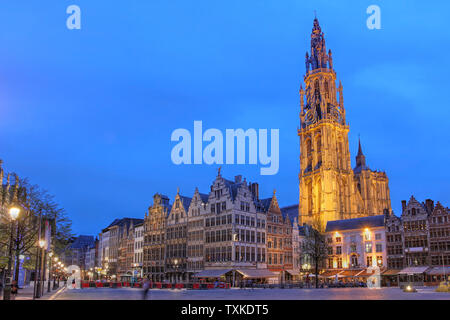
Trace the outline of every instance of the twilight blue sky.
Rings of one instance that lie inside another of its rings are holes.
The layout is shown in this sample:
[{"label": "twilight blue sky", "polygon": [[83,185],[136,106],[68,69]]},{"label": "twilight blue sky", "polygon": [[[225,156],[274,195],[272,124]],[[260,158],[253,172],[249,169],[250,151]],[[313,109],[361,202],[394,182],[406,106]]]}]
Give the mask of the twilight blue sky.
[{"label": "twilight blue sky", "polygon": [[[222,171],[227,178],[242,173],[249,181],[259,181],[261,196],[269,196],[275,187],[282,206],[298,203],[299,142],[296,133],[299,109],[298,90],[305,71],[304,56],[309,47],[315,9],[328,43],[333,52],[335,69],[343,84],[353,166],[359,133],[368,164],[373,169],[385,170],[389,176],[393,210],[399,215],[400,201],[414,195],[421,201],[429,197],[450,206],[449,131],[450,106],[448,102],[450,34],[448,23],[449,1],[397,1],[302,1],[298,0],[168,1],[41,0],[37,1],[3,1],[0,5],[0,156],[7,171],[14,171],[49,190],[69,213],[76,233],[96,234],[116,217],[143,217],[155,191],[165,193],[173,199],[178,185],[184,195],[192,195],[196,186],[206,193],[216,174],[217,166],[175,166],[170,159],[172,131],[177,128],[192,129],[194,120],[202,120],[204,128],[280,128],[280,170],[276,176],[260,176],[258,165],[224,165]],[[80,5],[82,12],[82,30],[66,29],[66,7],[72,4]],[[382,30],[368,30],[366,9],[371,3],[381,6]]]}]

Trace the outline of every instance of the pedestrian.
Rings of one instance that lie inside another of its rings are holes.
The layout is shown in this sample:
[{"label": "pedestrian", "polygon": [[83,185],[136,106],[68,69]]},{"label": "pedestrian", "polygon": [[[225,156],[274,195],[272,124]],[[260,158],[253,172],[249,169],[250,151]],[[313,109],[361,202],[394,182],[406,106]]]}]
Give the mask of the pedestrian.
[{"label": "pedestrian", "polygon": [[75,289],[76,287],[76,283],[75,278],[73,278],[72,283],[72,288]]},{"label": "pedestrian", "polygon": [[17,282],[15,281],[13,281],[11,287],[11,300],[15,300],[16,296],[18,293],[18,289]]},{"label": "pedestrian", "polygon": [[150,281],[148,276],[144,281],[143,286],[143,300],[146,300],[147,295],[150,288]]}]

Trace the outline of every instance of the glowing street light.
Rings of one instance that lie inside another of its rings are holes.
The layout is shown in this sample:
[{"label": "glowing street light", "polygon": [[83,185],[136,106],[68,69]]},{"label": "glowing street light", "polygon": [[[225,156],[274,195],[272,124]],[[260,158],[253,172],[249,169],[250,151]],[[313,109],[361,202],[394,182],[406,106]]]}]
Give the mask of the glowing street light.
[{"label": "glowing street light", "polygon": [[11,231],[10,235],[9,252],[8,264],[6,276],[5,278],[6,282],[4,288],[3,299],[6,300],[10,300],[11,286],[12,261],[13,257],[12,256],[13,238],[14,226],[14,221],[18,218],[20,211],[20,209],[16,207],[12,207],[9,209],[9,213],[11,218]]},{"label": "glowing street light", "polygon": [[18,217],[20,213],[20,209],[16,207],[11,207],[9,210],[10,218],[11,216],[12,220],[16,220]]},{"label": "glowing street light", "polygon": [[40,248],[44,248],[46,244],[46,241],[44,240],[39,240],[39,246]]}]

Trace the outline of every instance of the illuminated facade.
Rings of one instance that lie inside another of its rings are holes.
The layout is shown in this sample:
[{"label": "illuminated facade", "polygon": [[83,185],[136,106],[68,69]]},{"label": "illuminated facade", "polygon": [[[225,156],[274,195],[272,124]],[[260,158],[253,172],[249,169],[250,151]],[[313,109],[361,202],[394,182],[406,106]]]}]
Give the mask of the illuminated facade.
[{"label": "illuminated facade", "polygon": [[145,277],[149,277],[153,281],[162,281],[165,277],[165,242],[166,220],[171,208],[168,197],[158,193],[153,196],[153,204],[148,208],[148,212],[145,216],[144,223],[144,248],[143,271]]},{"label": "illuminated facade", "polygon": [[278,275],[278,281],[281,283],[291,279],[293,270],[292,231],[292,224],[288,216],[284,216],[280,208],[274,191],[273,197],[261,200],[261,204],[263,209],[267,215],[266,221],[267,229],[267,241],[266,245],[267,249],[267,268],[272,272]]},{"label": "illuminated facade", "polygon": [[311,37],[311,54],[306,53],[306,73],[304,77],[305,89],[300,88],[300,104],[301,108],[300,117],[301,126],[298,132],[300,139],[299,207],[299,224],[312,224],[323,230],[327,221],[346,219],[383,214],[384,209],[391,211],[390,196],[387,177],[384,172],[372,171],[366,164],[360,143],[358,154],[356,158],[356,167],[352,169],[351,165],[348,136],[349,126],[346,122],[346,111],[344,107],[343,88],[341,82],[336,88],[336,74],[333,68],[333,60],[331,50],[326,51],[325,38],[317,19],[315,19]]},{"label": "illuminated facade", "polygon": [[[360,270],[371,267],[378,267],[382,268],[386,266],[386,248],[385,215],[379,215],[367,217],[334,221],[328,221],[326,229],[326,235],[329,248],[327,265],[328,269],[339,269],[343,270],[347,269]],[[356,276],[358,272],[352,274]]]}]

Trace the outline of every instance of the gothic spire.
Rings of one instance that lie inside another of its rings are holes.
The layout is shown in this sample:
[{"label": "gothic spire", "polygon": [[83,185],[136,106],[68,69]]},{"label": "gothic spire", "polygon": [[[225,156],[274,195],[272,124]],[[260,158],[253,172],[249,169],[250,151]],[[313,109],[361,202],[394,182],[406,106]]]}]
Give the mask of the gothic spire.
[{"label": "gothic spire", "polygon": [[327,54],[324,34],[321,29],[317,16],[313,22],[313,27],[311,35],[311,52],[310,56],[306,55],[306,67],[308,72],[310,65],[312,70],[324,68],[332,69],[332,62],[331,51]]},{"label": "gothic spire", "polygon": [[364,155],[362,151],[361,142],[359,137],[359,144],[358,153],[358,157],[360,155]]},{"label": "gothic spire", "polygon": [[362,167],[362,168],[366,167],[366,163],[365,156],[362,151],[361,142],[359,137],[359,144],[358,153],[356,157],[356,166],[358,167]]}]

